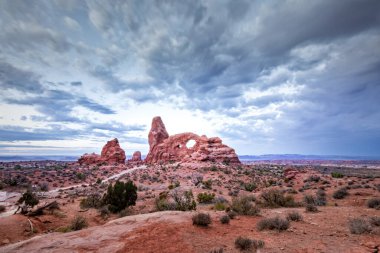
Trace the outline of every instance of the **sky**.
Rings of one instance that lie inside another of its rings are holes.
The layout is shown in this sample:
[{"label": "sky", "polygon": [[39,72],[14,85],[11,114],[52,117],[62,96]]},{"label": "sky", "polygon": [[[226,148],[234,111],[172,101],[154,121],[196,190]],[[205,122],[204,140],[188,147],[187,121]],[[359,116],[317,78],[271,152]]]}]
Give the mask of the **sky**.
[{"label": "sky", "polygon": [[282,154],[357,155],[380,155],[380,0],[315,1],[287,0],[250,1],[240,0],[137,1],[16,0],[0,0],[0,155],[78,155],[88,152],[99,152],[107,140],[117,138],[129,157],[134,150],[148,151],[147,137],[153,116],[161,116],[170,134],[189,132],[221,137],[224,143],[234,148],[239,155]]}]

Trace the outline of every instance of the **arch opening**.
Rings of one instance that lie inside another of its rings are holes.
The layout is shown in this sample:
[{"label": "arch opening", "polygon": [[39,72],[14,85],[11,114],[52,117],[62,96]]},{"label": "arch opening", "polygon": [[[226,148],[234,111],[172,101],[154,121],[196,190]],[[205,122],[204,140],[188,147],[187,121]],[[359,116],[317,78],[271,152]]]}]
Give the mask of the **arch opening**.
[{"label": "arch opening", "polygon": [[192,140],[187,141],[186,143],[186,147],[189,148],[193,148],[196,143],[196,141],[191,139]]}]

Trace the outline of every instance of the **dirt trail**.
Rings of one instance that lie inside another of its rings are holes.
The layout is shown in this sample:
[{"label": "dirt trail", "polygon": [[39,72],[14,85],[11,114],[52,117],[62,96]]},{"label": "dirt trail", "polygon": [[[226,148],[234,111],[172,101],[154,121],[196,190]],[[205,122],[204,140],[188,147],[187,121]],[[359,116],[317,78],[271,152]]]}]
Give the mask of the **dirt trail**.
[{"label": "dirt trail", "polygon": [[[21,195],[19,192],[10,192],[0,191],[0,205],[3,205],[7,207],[7,211],[6,212],[0,213],[0,217],[7,217],[14,214],[14,213],[17,209],[17,206],[15,205],[17,200]],[[80,184],[63,187],[57,188],[49,191],[45,193],[44,194],[45,197],[52,198],[56,197],[59,193],[60,191],[65,190],[81,187],[85,185],[85,186],[89,186],[91,184],[87,183],[83,183],[85,184]],[[147,169],[145,165],[142,165],[137,167],[130,169],[122,171],[103,180],[102,179],[102,183],[105,182],[109,182],[110,180],[114,180],[118,179],[124,175],[131,173],[137,170]]]}]

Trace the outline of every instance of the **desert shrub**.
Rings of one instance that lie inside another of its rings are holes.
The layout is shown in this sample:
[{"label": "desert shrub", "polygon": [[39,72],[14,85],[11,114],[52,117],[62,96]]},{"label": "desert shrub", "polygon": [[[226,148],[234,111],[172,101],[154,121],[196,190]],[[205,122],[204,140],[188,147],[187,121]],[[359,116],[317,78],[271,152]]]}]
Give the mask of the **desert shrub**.
[{"label": "desert shrub", "polygon": [[306,182],[319,182],[320,180],[320,176],[314,175],[312,175],[308,177],[305,181]]},{"label": "desert shrub", "polygon": [[131,180],[126,183],[119,181],[117,181],[114,185],[110,184],[108,187],[107,193],[104,195],[103,199],[103,203],[109,205],[109,210],[114,213],[118,212],[130,206],[135,205],[137,198],[137,188]]},{"label": "desert shrub", "polygon": [[174,202],[170,202],[166,199],[155,198],[155,206],[157,211],[175,210],[176,210],[176,204]]},{"label": "desert shrub", "polygon": [[230,220],[230,217],[227,215],[223,215],[222,217],[221,215],[220,222],[223,224],[229,224]]},{"label": "desert shrub", "polygon": [[370,224],[373,226],[380,226],[380,217],[378,216],[374,216],[373,218],[372,216],[369,220]]},{"label": "desert shrub", "polygon": [[296,211],[293,211],[288,213],[286,218],[288,219],[286,220],[293,221],[302,221],[303,219],[302,215]]},{"label": "desert shrub", "polygon": [[21,196],[21,198],[16,202],[19,204],[25,203],[25,205],[32,208],[39,203],[39,200],[37,196],[29,189]]},{"label": "desert shrub", "polygon": [[100,195],[96,193],[95,193],[88,195],[88,196],[80,201],[80,206],[82,209],[91,208],[98,208],[102,206],[102,199]]},{"label": "desert shrub", "polygon": [[379,209],[380,207],[380,198],[371,198],[373,199],[369,199],[367,202],[367,206],[370,208],[372,208]]},{"label": "desert shrub", "polygon": [[236,197],[232,199],[232,202],[231,209],[237,213],[241,215],[247,215],[251,216],[258,215],[260,211],[259,207],[255,204],[255,206],[252,202],[252,198],[248,196],[242,196],[240,197]]},{"label": "desert shrub", "polygon": [[236,217],[237,213],[235,211],[231,210],[230,209],[227,213],[227,215],[231,218],[229,219],[234,219]]},{"label": "desert shrub", "polygon": [[322,189],[318,189],[316,195],[315,204],[318,206],[325,206],[327,202],[326,197],[326,192]]},{"label": "desert shrub", "polygon": [[250,251],[254,251],[260,248],[263,248],[265,244],[262,240],[257,240],[239,236],[235,241],[235,246],[238,250],[247,252]]},{"label": "desert shrub", "polygon": [[332,172],[331,175],[333,178],[343,178],[344,176],[342,173],[338,172]]},{"label": "desert shrub", "polygon": [[84,217],[80,216],[76,216],[71,222],[70,229],[74,231],[80,230],[88,226],[87,220]]},{"label": "desert shrub", "polygon": [[193,214],[192,219],[193,225],[202,226],[209,226],[207,225],[211,224],[211,218],[209,214],[205,213],[198,213],[194,215]]},{"label": "desert shrub", "polygon": [[245,183],[244,185],[244,189],[247,191],[251,192],[257,188],[257,185],[254,183]]},{"label": "desert shrub", "polygon": [[0,205],[0,213],[5,211],[6,209],[7,208],[3,205]]},{"label": "desert shrub", "polygon": [[305,205],[312,204],[314,205],[316,202],[316,200],[314,196],[310,195],[305,195],[303,200],[305,204]]},{"label": "desert shrub", "polygon": [[212,193],[202,192],[204,193],[199,193],[197,197],[199,203],[210,203],[214,200],[215,196],[215,195],[216,194]]},{"label": "desert shrub", "polygon": [[78,179],[82,181],[86,179],[86,176],[82,173],[78,173],[80,172],[76,173],[77,180]]},{"label": "desert shrub", "polygon": [[212,180],[210,179],[206,180],[208,181],[203,181],[202,183],[205,189],[212,189]]},{"label": "desert shrub", "polygon": [[257,223],[257,229],[260,231],[267,229],[270,230],[278,230],[279,232],[285,230],[286,230],[289,228],[290,222],[287,220],[277,216],[273,218],[265,218],[261,220]]},{"label": "desert shrub", "polygon": [[173,183],[168,186],[168,189],[171,190],[176,188],[180,186],[180,182],[178,181],[177,181]]},{"label": "desert shrub", "polygon": [[282,207],[293,207],[297,205],[294,200],[293,196],[289,195],[285,196],[284,193],[276,189],[271,189],[267,191],[266,191],[261,194],[262,204],[267,207],[273,207],[271,208]]},{"label": "desert shrub", "polygon": [[213,249],[208,252],[210,253],[223,253],[224,251],[225,250],[221,247],[222,248],[213,248]]},{"label": "desert shrub", "polygon": [[110,215],[110,212],[107,206],[103,206],[99,208],[98,211],[101,217],[106,220]]},{"label": "desert shrub", "polygon": [[179,211],[185,211],[196,210],[196,202],[195,202],[193,194],[191,190],[183,191],[177,189],[172,192],[172,196],[176,205],[175,209]]},{"label": "desert shrub", "polygon": [[305,208],[306,210],[306,212],[317,212],[318,211],[317,207],[313,204],[306,204]]},{"label": "desert shrub", "polygon": [[40,184],[39,187],[41,191],[47,192],[49,189],[48,183],[44,182]]},{"label": "desert shrub", "polygon": [[193,175],[192,173],[191,179],[195,186],[196,186],[202,182],[203,180],[203,175],[199,173],[194,173]]},{"label": "desert shrub", "polygon": [[127,216],[132,215],[132,210],[128,208],[126,208],[122,210],[118,213],[118,216],[121,218]]},{"label": "desert shrub", "polygon": [[368,221],[362,218],[354,218],[356,219],[351,219],[348,224],[350,232],[353,234],[357,234],[370,233],[372,229],[371,230],[371,226]]},{"label": "desert shrub", "polygon": [[348,194],[348,192],[346,188],[344,187],[343,187],[339,189],[333,193],[333,198],[337,199],[341,199],[345,198]]},{"label": "desert shrub", "polygon": [[214,209],[218,211],[222,211],[226,209],[226,205],[224,203],[220,202],[216,202],[214,205]]}]

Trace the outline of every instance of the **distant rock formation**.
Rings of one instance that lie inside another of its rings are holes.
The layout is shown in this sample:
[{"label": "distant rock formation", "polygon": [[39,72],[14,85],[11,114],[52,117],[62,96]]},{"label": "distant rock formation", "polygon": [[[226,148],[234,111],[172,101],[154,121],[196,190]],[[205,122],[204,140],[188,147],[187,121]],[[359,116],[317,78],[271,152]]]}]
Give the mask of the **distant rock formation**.
[{"label": "distant rock formation", "polygon": [[132,158],[128,161],[133,162],[140,162],[142,161],[141,156],[141,152],[139,151],[135,151],[132,156]]},{"label": "distant rock formation", "polygon": [[205,135],[199,136],[193,133],[183,133],[169,136],[166,130],[165,126],[160,117],[155,117],[152,122],[152,126],[149,135],[149,143],[150,147],[149,152],[145,160],[148,163],[152,163],[174,161],[188,162],[195,161],[209,161],[213,162],[240,163],[239,159],[234,150],[226,145],[222,144],[222,140],[217,137],[207,138]]},{"label": "distant rock formation", "polygon": [[107,142],[107,143],[102,149],[101,155],[95,154],[96,153],[89,154],[85,154],[79,158],[78,162],[81,164],[87,165],[100,163],[104,162],[110,164],[124,164],[126,159],[125,151],[120,147],[119,143],[117,138],[114,139]]}]

